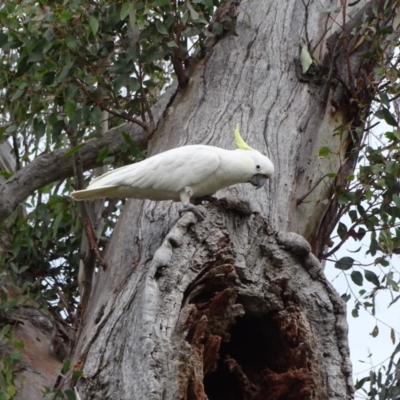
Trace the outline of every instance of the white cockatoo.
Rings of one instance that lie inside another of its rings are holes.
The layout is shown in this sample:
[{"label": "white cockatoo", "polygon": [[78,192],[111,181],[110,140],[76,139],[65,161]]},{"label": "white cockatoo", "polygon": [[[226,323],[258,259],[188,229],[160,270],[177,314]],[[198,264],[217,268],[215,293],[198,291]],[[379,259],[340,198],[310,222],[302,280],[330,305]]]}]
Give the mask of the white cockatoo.
[{"label": "white cockatoo", "polygon": [[147,199],[157,201],[168,200],[181,201],[184,207],[178,212],[193,211],[199,218],[204,219],[203,215],[190,201],[194,199],[210,196],[219,190],[235,184],[249,182],[258,189],[262,187],[268,178],[272,176],[274,168],[270,159],[248,146],[240,136],[238,124],[235,130],[235,139],[238,149],[234,150],[226,150],[221,148],[205,145],[188,145],[166,151],[139,162],[110,171],[92,180],[87,189],[72,192],[71,197],[76,200],[87,200],[103,198],[126,198]]}]

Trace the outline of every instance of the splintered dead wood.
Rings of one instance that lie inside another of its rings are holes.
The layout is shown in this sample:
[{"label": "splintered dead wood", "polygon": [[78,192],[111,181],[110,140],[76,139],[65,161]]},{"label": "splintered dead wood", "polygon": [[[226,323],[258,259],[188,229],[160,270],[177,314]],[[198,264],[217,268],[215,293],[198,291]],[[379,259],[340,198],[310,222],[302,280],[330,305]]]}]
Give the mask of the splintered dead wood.
[{"label": "splintered dead wood", "polygon": [[[134,384],[135,398],[161,398],[168,400],[211,400],[250,399],[283,400],[287,399],[334,400],[351,398],[352,390],[351,371],[346,335],[345,309],[339,296],[325,279],[318,261],[310,252],[310,245],[300,236],[293,233],[275,232],[260,214],[247,214],[231,209],[227,210],[219,204],[206,204],[206,220],[196,223],[193,213],[184,214],[164,237],[164,241],[153,250],[153,257],[137,264],[117,282],[113,263],[99,274],[99,283],[114,283],[110,287],[112,302],[94,302],[88,314],[94,318],[85,325],[86,342],[78,354],[83,355],[85,378],[80,381],[80,390],[93,394],[94,398],[106,398],[111,387],[118,391],[119,381],[110,380],[111,367],[107,356],[99,358],[99,352],[119,357],[125,365],[125,374],[120,378]],[[100,300],[104,297],[103,289],[96,294]],[[120,307],[113,306],[118,299],[123,299]],[[141,371],[141,379],[136,379],[137,371]]]},{"label": "splintered dead wood", "polygon": [[[191,346],[196,360],[191,381],[188,388],[188,399],[216,398],[273,399],[313,399],[314,385],[313,372],[310,368],[307,339],[310,332],[303,328],[299,321],[302,317],[300,310],[292,307],[290,311],[281,315],[275,313],[260,318],[248,316],[236,302],[237,296],[233,288],[226,288],[210,299],[207,305],[203,299],[197,308],[197,312],[187,339]],[[289,324],[286,319],[292,319]]]},{"label": "splintered dead wood", "polygon": [[[190,400],[205,399],[264,399],[269,400],[298,399],[318,399],[318,388],[322,384],[315,353],[313,349],[314,338],[308,321],[295,296],[290,290],[286,279],[275,279],[273,283],[275,294],[275,304],[269,308],[260,298],[250,305],[243,288],[246,283],[238,274],[233,264],[235,257],[229,235],[225,231],[219,240],[219,251],[214,265],[208,264],[197,279],[189,286],[185,294],[188,311],[182,324],[186,325],[187,335],[185,339],[191,347],[185,397]],[[254,299],[261,294],[254,293]]]}]

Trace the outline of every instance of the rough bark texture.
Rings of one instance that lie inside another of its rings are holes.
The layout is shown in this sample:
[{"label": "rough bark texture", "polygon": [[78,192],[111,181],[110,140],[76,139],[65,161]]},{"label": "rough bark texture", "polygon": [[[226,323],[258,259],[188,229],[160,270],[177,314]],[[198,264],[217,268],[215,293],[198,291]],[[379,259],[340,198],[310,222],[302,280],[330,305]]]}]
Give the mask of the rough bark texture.
[{"label": "rough bark texture", "polygon": [[16,349],[12,343],[23,342],[23,348],[18,347],[17,351],[22,356],[14,367],[13,383],[17,389],[17,393],[13,399],[38,400],[42,399],[46,387],[52,389],[60,373],[63,362],[70,352],[70,345],[74,337],[74,333],[67,325],[56,321],[52,315],[38,304],[24,296],[19,289],[9,283],[5,284],[4,279],[5,275],[3,272],[2,276],[3,282],[2,291],[6,291],[15,298],[18,298],[19,302],[12,310],[6,313],[0,312],[0,326],[7,324],[11,326],[11,333],[12,341],[3,343],[0,347],[0,356],[4,361]]},{"label": "rough bark texture", "polygon": [[[351,369],[346,341],[347,329],[344,305],[324,276],[318,261],[310,252],[310,246],[301,236],[291,233],[276,233],[259,213],[245,215],[235,210],[226,210],[223,204],[207,205],[207,220],[198,223],[191,213],[184,215],[169,232],[162,243],[149,243],[144,247],[134,227],[122,237],[115,236],[110,246],[109,268],[99,275],[88,312],[91,317],[83,328],[77,365],[84,368],[86,378],[77,385],[84,399],[212,399],[347,399],[352,392]],[[149,220],[141,229],[146,238],[152,235],[153,225]],[[134,262],[129,269],[120,270],[116,267],[128,259]],[[133,255],[126,251],[136,236],[134,247],[143,250]],[[114,293],[113,298],[104,296],[104,286]],[[138,218],[128,212],[131,223]]]},{"label": "rough bark texture", "polygon": [[[332,0],[283,2],[258,0],[238,3],[237,36],[227,36],[192,61],[185,87],[173,90],[167,101],[160,103],[156,121],[157,127],[149,143],[149,155],[179,146],[200,143],[233,148],[233,127],[239,122],[246,142],[270,157],[275,164],[276,174],[263,190],[256,191],[243,184],[218,193],[226,200],[205,206],[206,220],[198,223],[190,212],[177,221],[177,205],[169,202],[129,201],[125,207],[106,252],[107,269],[98,271],[73,354],[74,369],[85,371],[75,387],[82,399],[275,399],[350,399],[353,393],[344,306],[339,297],[326,280],[306,240],[312,242],[314,252],[320,253],[335,214],[330,214],[335,182],[321,179],[329,172],[341,173],[353,165],[347,154],[354,144],[335,134],[335,128],[349,121],[349,109],[344,109],[346,91],[332,90],[333,80],[323,85],[298,81],[294,59],[298,57],[301,38],[308,38],[316,48],[313,56],[323,64],[328,53],[325,43],[332,19],[319,9],[337,4]],[[327,146],[336,157],[318,158],[319,148]],[[360,70],[359,54],[354,52],[353,75]],[[340,63],[341,57],[334,52],[330,62]],[[340,38],[331,35],[330,45]],[[338,73],[346,70],[336,65]],[[237,204],[231,199],[242,199]]]},{"label": "rough bark texture", "polygon": [[[325,29],[330,23],[328,16],[319,12],[320,7],[332,6],[331,0],[308,2],[307,13],[303,2],[252,1],[240,3],[236,29],[238,36],[228,36],[207,51],[204,58],[194,60],[190,69],[188,86],[177,91],[165,109],[149,144],[149,153],[154,154],[180,145],[202,143],[228,148],[233,148],[233,128],[239,121],[245,141],[270,157],[275,164],[276,174],[263,190],[255,191],[247,185],[239,185],[221,192],[228,200],[206,207],[207,219],[195,225],[195,217],[189,213],[176,223],[178,205],[168,202],[131,201],[127,203],[105,254],[109,267],[98,272],[82,329],[74,353],[74,369],[83,369],[86,377],[77,383],[77,390],[84,399],[301,399],[349,399],[353,393],[344,306],[324,276],[306,241],[315,241],[327,208],[322,200],[331,199],[334,182],[324,182],[311,190],[326,173],[339,171],[349,145],[333,132],[347,117],[343,110],[333,109],[323,96],[324,88],[297,81],[294,60],[297,56],[300,39],[305,37],[306,15],[308,36],[314,43],[321,42],[314,56],[322,60],[326,54]],[[321,160],[317,151],[325,145],[338,156]],[[231,200],[244,199],[237,208]],[[308,193],[307,198],[299,204],[297,200]]]}]

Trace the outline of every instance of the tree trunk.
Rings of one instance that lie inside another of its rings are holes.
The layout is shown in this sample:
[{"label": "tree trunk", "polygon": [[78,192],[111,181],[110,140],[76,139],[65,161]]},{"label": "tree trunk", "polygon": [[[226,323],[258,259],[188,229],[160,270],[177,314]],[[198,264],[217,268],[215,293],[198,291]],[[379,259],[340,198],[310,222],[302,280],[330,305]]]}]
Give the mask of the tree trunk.
[{"label": "tree trunk", "polygon": [[[227,36],[206,51],[204,57],[194,59],[190,68],[190,82],[186,88],[176,90],[158,123],[149,145],[149,155],[182,145],[198,143],[233,148],[233,128],[239,122],[246,142],[272,159],[276,173],[264,189],[255,191],[248,185],[239,185],[217,193],[224,200],[205,206],[206,219],[199,223],[191,212],[178,219],[177,204],[169,202],[129,201],[125,207],[106,251],[107,269],[98,271],[74,353],[74,369],[83,369],[85,376],[76,385],[82,399],[339,399],[351,398],[353,393],[344,306],[339,296],[326,280],[307,240],[311,242],[314,254],[320,254],[331,229],[333,215],[327,217],[335,181],[318,183],[328,173],[342,171],[346,161],[351,167],[353,160],[345,157],[351,144],[333,131],[350,119],[348,113],[336,105],[344,100],[342,91],[329,91],[330,86],[299,82],[295,72],[301,38],[308,38],[316,49],[313,56],[322,63],[328,52],[325,45],[332,19],[319,9],[331,6],[331,0],[301,2],[253,1],[240,3],[237,10],[236,36]],[[319,148],[327,146],[335,156],[325,159],[318,157]]]},{"label": "tree trunk", "polygon": [[230,203],[230,211],[222,204],[206,206],[207,219],[199,224],[190,212],[183,216],[168,233],[162,243],[157,243],[153,223],[148,219],[141,221],[141,238],[133,229],[141,215],[127,208],[123,216],[130,221],[131,230],[114,234],[107,257],[110,266],[99,274],[77,351],[77,368],[83,368],[86,378],[77,385],[82,398],[159,399],[344,399],[349,397],[352,390],[345,309],[339,297],[324,277],[318,261],[310,252],[310,245],[298,234],[276,233],[259,213],[247,214]]}]

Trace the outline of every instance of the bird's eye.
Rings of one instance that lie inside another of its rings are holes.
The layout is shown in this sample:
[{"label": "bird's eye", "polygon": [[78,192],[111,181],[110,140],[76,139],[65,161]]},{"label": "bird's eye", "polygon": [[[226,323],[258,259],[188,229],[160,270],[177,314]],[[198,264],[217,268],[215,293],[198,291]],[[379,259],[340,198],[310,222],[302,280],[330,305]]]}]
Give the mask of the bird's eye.
[{"label": "bird's eye", "polygon": [[256,165],[256,169],[259,170],[260,170],[261,166],[260,168],[260,165]]}]

